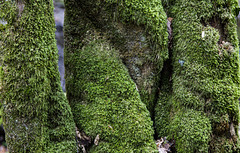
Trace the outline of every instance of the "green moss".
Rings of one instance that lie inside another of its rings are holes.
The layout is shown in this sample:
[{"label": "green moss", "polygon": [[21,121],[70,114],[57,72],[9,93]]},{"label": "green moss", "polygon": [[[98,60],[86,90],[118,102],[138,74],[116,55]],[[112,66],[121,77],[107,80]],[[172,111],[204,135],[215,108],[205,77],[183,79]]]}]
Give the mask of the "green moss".
[{"label": "green moss", "polygon": [[102,35],[100,30],[94,25],[84,12],[83,7],[78,1],[66,1],[65,36],[65,50],[66,82],[67,97],[68,97],[74,116],[75,121],[79,130],[84,132],[94,140],[97,135],[100,134],[100,140],[97,146],[92,144],[85,148],[91,152],[157,152],[153,138],[152,122],[148,111],[145,106],[141,101],[140,96],[136,88],[136,84],[132,80],[128,73],[128,71],[119,57],[119,52],[111,46],[111,42],[106,39],[105,35]]},{"label": "green moss", "polygon": [[232,141],[234,140],[230,140],[224,136],[216,136],[210,143],[212,153],[213,152],[220,153],[224,152],[231,153],[238,153],[240,151],[239,146],[239,144],[237,144],[233,145],[234,142]]},{"label": "green moss", "polygon": [[9,25],[12,25],[14,21],[15,22],[16,21],[17,13],[17,7],[15,2],[9,1],[3,1],[5,2],[1,2],[0,5],[0,19],[4,19]]},{"label": "green moss", "polygon": [[[75,133],[75,126],[70,107],[60,87],[60,78],[57,65],[58,56],[55,39],[55,27],[53,15],[53,5],[51,0],[47,1],[41,0],[31,0],[29,1],[22,1],[17,4],[8,1],[3,3],[3,7],[6,4],[12,6],[9,11],[16,14],[12,19],[9,20],[7,12],[3,12],[3,19],[8,22],[9,27],[4,32],[4,37],[1,37],[2,44],[1,48],[4,57],[3,66],[3,71],[1,97],[3,104],[3,108],[4,112],[3,116],[4,126],[9,152],[76,152]],[[23,11],[19,12],[16,8],[23,5]]]},{"label": "green moss", "polygon": [[103,1],[97,1],[89,0],[91,1],[82,0],[79,7],[84,15],[88,17],[88,22],[92,23],[94,27],[98,32],[100,36],[99,37],[110,41],[110,45],[116,49],[119,50],[121,59],[128,69],[131,77],[136,84],[142,99],[151,113],[153,112],[154,102],[159,80],[159,73],[161,70],[163,65],[163,61],[168,58],[167,43],[167,21],[165,12],[164,12],[160,1],[154,0],[146,2],[144,1],[111,1],[107,0]]},{"label": "green moss", "polygon": [[179,112],[174,116],[174,120],[171,123],[170,128],[170,132],[176,141],[176,147],[177,151],[182,153],[203,152],[208,153],[208,148],[209,148],[208,144],[210,140],[211,128],[210,120],[204,115],[200,112],[188,109]]},{"label": "green moss", "polygon": [[[155,145],[153,139],[153,132],[151,119],[145,105],[141,101],[134,82],[130,78],[125,67],[123,65],[114,50],[109,50],[107,45],[103,44],[103,42],[99,42],[93,41],[74,54],[71,59],[71,63],[75,65],[72,69],[76,74],[66,78],[67,91],[67,95],[70,101],[75,120],[79,130],[84,132],[93,139],[99,134],[100,136],[100,142],[98,146],[93,146],[90,152],[140,152],[148,148],[150,152],[155,152]],[[73,80],[69,78],[76,78]]]},{"label": "green moss", "polygon": [[[234,8],[236,8],[237,1],[228,1],[218,0],[214,1],[204,0],[195,0],[193,1],[185,0],[175,1],[174,5],[169,8],[169,15],[174,18],[172,23],[173,29],[173,73],[172,77],[173,83],[172,87],[173,91],[171,100],[173,109],[172,112],[177,112],[176,114],[172,113],[172,121],[169,128],[178,129],[174,134],[178,151],[183,152],[201,152],[203,147],[203,152],[211,151],[209,152],[232,152],[236,151],[237,147],[226,147],[220,144],[225,144],[235,146],[237,145],[237,129],[239,122],[239,109],[238,105],[239,91],[239,74],[238,43],[236,32],[236,23],[234,15]],[[185,113],[193,117],[185,116],[178,110],[193,110],[191,114]],[[204,138],[202,142],[193,138],[196,133],[200,138]],[[198,124],[194,123],[187,123],[188,120],[191,121],[195,120],[199,122]],[[193,135],[182,132],[188,130],[189,128]],[[211,132],[211,140],[205,136]],[[209,139],[213,143],[207,148]],[[235,125],[233,129],[229,128],[231,124]],[[212,130],[208,127],[211,122]],[[208,123],[205,127],[204,122]],[[231,133],[235,130],[235,134]],[[203,113],[197,113],[198,111]]]},{"label": "green moss", "polygon": [[171,97],[171,93],[163,91],[159,94],[159,98],[157,103],[155,107],[155,126],[156,132],[158,137],[162,137],[170,135],[169,134],[169,126],[168,126],[171,121],[171,112],[172,104]]},{"label": "green moss", "polygon": [[7,25],[0,24],[0,30],[1,32],[6,30],[4,29],[7,29]]}]

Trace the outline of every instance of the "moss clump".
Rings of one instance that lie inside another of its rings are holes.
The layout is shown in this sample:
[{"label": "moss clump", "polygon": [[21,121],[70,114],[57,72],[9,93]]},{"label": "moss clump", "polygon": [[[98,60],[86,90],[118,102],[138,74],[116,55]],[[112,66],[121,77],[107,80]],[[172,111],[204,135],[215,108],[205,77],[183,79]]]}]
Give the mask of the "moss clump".
[{"label": "moss clump", "polygon": [[170,133],[173,135],[176,142],[175,144],[178,152],[188,153],[193,152],[208,152],[208,148],[209,148],[208,144],[210,140],[211,128],[211,126],[209,118],[202,114],[201,112],[188,109],[186,110],[180,111],[174,116],[174,120],[171,123],[170,128]]},{"label": "moss clump", "polygon": [[0,31],[2,32],[6,30],[7,29],[7,25],[4,25],[0,23]]},{"label": "moss clump", "polygon": [[16,19],[17,13],[17,7],[15,2],[7,1],[4,0],[3,2],[0,2],[0,17],[1,21],[3,19],[10,25],[14,24],[13,23],[17,18]]},{"label": "moss clump", "polygon": [[[72,108],[77,125],[79,129],[84,131],[87,135],[93,138],[100,134],[101,143],[97,146],[92,147],[90,152],[140,152],[149,149],[150,153],[155,150],[154,146],[153,137],[152,123],[150,119],[149,114],[144,104],[142,104],[135,85],[130,78],[125,68],[113,50],[108,50],[108,46],[104,46],[101,42],[92,42],[74,55],[71,60],[75,61],[76,66],[74,71],[78,72],[74,79],[77,81],[73,87],[75,91],[71,90],[67,92]],[[68,81],[75,81],[68,79]]]},{"label": "moss clump", "polygon": [[[8,147],[10,152],[76,152],[75,133],[75,126],[70,107],[60,87],[60,77],[58,71],[57,64],[58,56],[55,39],[55,27],[53,15],[53,4],[52,0],[47,1],[43,0],[32,0],[28,1],[18,1],[18,3],[7,1],[0,5],[1,6],[14,6],[7,9],[6,8],[1,17],[7,22],[9,27],[2,34],[0,41],[5,41],[1,45],[1,49],[3,53],[4,61],[0,64],[3,66],[1,96],[4,112],[3,116],[4,126]],[[8,17],[9,14],[5,14],[12,11],[13,16]]]}]

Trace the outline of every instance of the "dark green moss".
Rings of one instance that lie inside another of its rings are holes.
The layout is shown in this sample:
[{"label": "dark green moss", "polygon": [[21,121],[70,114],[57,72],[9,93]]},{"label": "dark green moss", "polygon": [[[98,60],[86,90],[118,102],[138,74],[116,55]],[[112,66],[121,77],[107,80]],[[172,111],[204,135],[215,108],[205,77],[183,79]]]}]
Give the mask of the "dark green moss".
[{"label": "dark green moss", "polygon": [[[238,105],[239,91],[239,70],[238,47],[238,42],[236,32],[236,23],[233,9],[237,7],[237,1],[230,1],[218,0],[214,1],[206,0],[196,0],[192,1],[186,0],[174,1],[173,5],[168,9],[169,16],[173,17],[172,25],[173,29],[173,73],[172,77],[173,83],[172,87],[173,91],[170,100],[169,100],[173,107],[171,115],[172,121],[168,129],[176,129],[177,131],[173,132],[176,143],[176,147],[179,152],[236,152],[238,143],[237,136],[237,129],[239,122],[239,109]],[[190,134],[182,131],[191,131]],[[183,109],[187,115],[183,115]],[[201,140],[195,137],[205,138]],[[187,120],[193,122],[188,124]],[[169,113],[168,109],[167,111],[162,113]],[[209,145],[209,141],[214,142]],[[208,137],[211,132],[211,138]],[[225,147],[227,146],[235,146],[233,147]],[[191,110],[190,115],[188,110]]]},{"label": "dark green moss", "polygon": [[53,4],[52,0],[47,1],[41,0],[28,0],[24,1],[20,1],[16,4],[8,1],[3,4],[8,4],[12,6],[9,11],[15,13],[12,19],[7,18],[9,14],[3,14],[4,20],[8,22],[9,28],[5,30],[4,37],[1,37],[2,44],[1,49],[3,52],[4,61],[0,64],[3,66],[3,76],[1,81],[2,85],[1,96],[3,104],[4,116],[3,120],[7,143],[10,152],[76,152],[75,133],[75,126],[70,107],[60,87],[60,78],[57,66],[58,61],[58,56],[55,39],[55,27],[53,15]]}]

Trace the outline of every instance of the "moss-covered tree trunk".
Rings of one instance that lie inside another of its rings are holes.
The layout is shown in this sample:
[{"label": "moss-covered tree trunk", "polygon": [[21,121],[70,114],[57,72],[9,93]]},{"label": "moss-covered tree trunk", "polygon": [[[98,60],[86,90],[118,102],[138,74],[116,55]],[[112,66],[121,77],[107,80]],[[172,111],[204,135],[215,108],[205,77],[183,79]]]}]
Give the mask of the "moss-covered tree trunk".
[{"label": "moss-covered tree trunk", "polygon": [[10,152],[76,152],[75,131],[75,126],[70,107],[62,90],[60,84],[60,77],[58,72],[57,63],[58,56],[54,34],[55,28],[53,13],[53,4],[52,0],[19,0],[15,2],[9,1],[0,1],[0,18],[6,20],[7,24],[1,27],[1,53],[3,53],[4,60],[1,63],[2,67],[1,74],[1,96],[3,104],[4,117],[3,117],[7,143]]},{"label": "moss-covered tree trunk", "polygon": [[[164,12],[160,1],[112,1],[108,0],[104,1],[66,0],[65,3],[66,8],[65,29],[65,52],[66,84],[67,96],[73,111],[75,121],[80,131],[84,132],[93,139],[100,134],[100,141],[98,145],[91,144],[87,147],[90,152],[153,152],[157,151],[153,140],[153,130],[152,123],[149,112],[153,112],[153,103],[157,91],[158,77],[164,61],[167,57],[167,35],[166,16]],[[149,110],[146,109],[146,105]]]},{"label": "moss-covered tree trunk", "polygon": [[106,0],[101,2],[95,1],[88,1],[82,0],[80,5],[83,5],[77,9],[82,9],[83,14],[94,26],[94,27],[101,36],[102,39],[109,40],[110,46],[118,50],[121,59],[128,69],[130,75],[134,82],[135,82],[140,94],[142,100],[146,105],[151,114],[153,111],[155,97],[158,91],[157,87],[159,82],[159,75],[163,65],[163,61],[168,58],[167,45],[167,34],[166,15],[161,4],[161,1],[157,0],[149,1],[138,1],[134,2],[130,1],[122,2],[124,1],[114,1]]},{"label": "moss-covered tree trunk", "polygon": [[[172,135],[175,140],[177,151],[182,153],[197,152],[212,152],[216,153],[231,152],[240,152],[238,141],[239,107],[238,101],[239,95],[239,51],[236,27],[235,11],[238,6],[237,0],[178,0],[176,1],[169,1],[165,3],[168,7],[168,16],[173,18],[172,22],[173,36],[171,51],[173,55],[172,57],[173,73],[166,74],[166,78],[171,78],[172,85],[167,79],[162,88],[164,93],[162,98],[160,98],[156,109],[157,111],[162,110],[156,118],[157,125],[159,125],[158,131],[160,135]],[[167,107],[172,109],[162,109],[162,106]],[[170,124],[167,126],[165,125],[166,121]]]}]

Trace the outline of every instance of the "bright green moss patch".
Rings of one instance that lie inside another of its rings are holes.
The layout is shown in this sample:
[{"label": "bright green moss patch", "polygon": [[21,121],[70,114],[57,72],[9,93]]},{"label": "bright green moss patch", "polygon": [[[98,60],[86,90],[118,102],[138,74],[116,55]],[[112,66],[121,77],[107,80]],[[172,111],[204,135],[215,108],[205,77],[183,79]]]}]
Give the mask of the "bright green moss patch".
[{"label": "bright green moss patch", "polygon": [[[1,5],[5,11],[1,12],[1,16],[7,22],[9,27],[4,32],[4,37],[1,37],[0,42],[3,41],[1,48],[4,59],[2,63],[3,69],[1,84],[2,85],[1,96],[4,111],[3,116],[4,128],[6,132],[6,136],[9,152],[76,152],[75,133],[75,126],[70,107],[60,87],[60,78],[57,65],[58,56],[55,39],[55,27],[53,15],[53,3],[51,0],[47,1],[43,0],[32,0],[30,1],[20,1],[16,4],[9,1],[5,2]],[[8,14],[9,12],[16,15]]]}]

